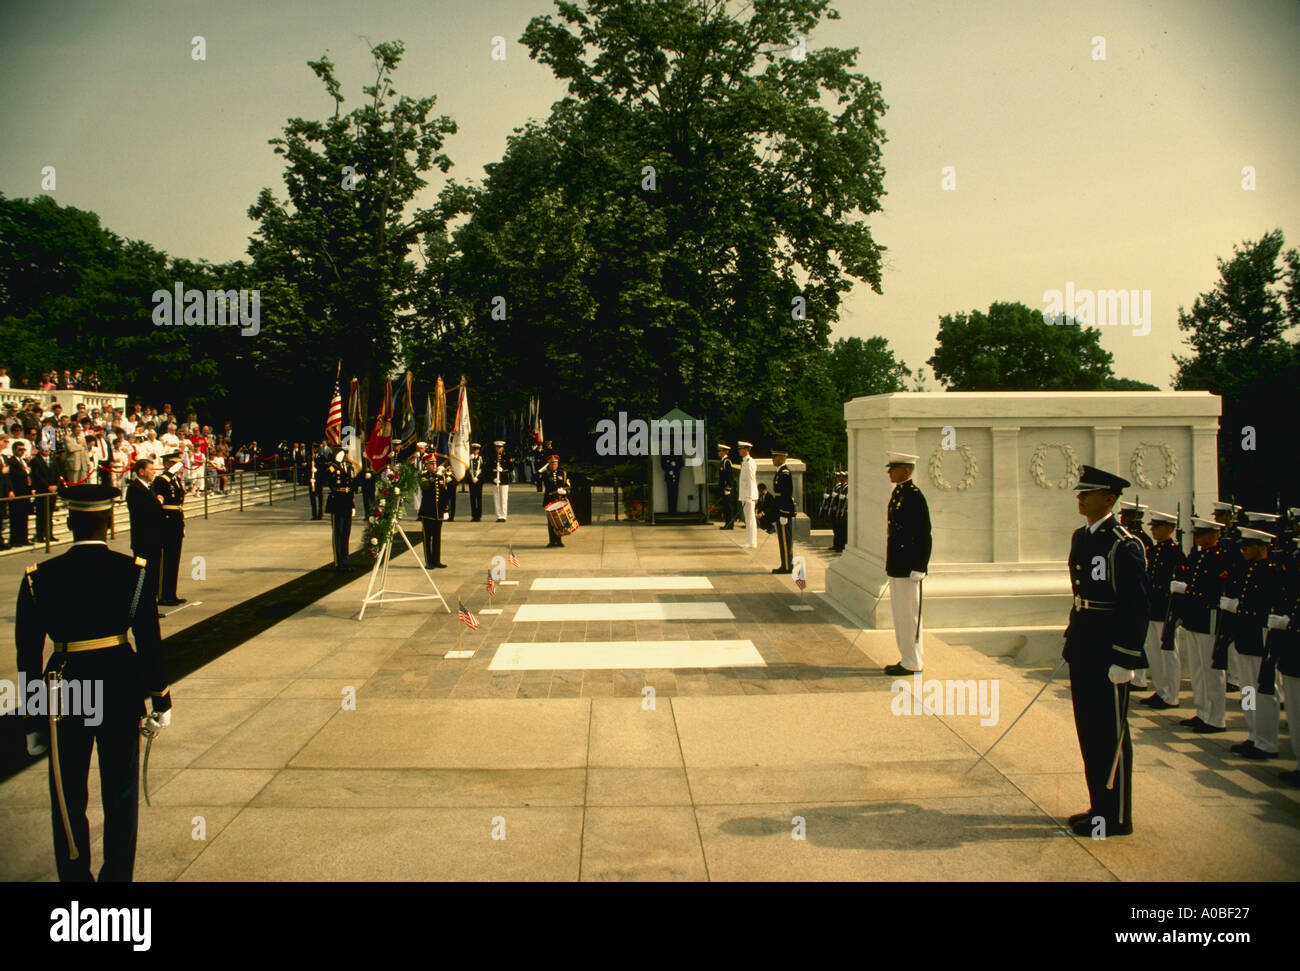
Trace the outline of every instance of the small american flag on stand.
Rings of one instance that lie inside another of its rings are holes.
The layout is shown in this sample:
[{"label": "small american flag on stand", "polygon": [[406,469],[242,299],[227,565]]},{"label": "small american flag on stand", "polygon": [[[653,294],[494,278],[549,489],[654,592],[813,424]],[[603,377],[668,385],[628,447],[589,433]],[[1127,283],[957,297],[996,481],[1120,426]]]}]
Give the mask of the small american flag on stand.
[{"label": "small american flag on stand", "polygon": [[463,603],[463,601],[458,599],[458,617],[460,621],[472,630],[477,630],[479,627],[479,622]]},{"label": "small american flag on stand", "polygon": [[488,572],[485,587],[489,597],[494,597],[496,590],[496,584],[491,572]]},{"label": "small american flag on stand", "polygon": [[517,568],[520,566],[519,561],[513,550],[513,547],[511,546],[508,553],[508,560],[511,566]]},{"label": "small american flag on stand", "polygon": [[806,587],[806,572],[805,565],[801,557],[794,567],[792,572],[796,586],[802,592]]}]

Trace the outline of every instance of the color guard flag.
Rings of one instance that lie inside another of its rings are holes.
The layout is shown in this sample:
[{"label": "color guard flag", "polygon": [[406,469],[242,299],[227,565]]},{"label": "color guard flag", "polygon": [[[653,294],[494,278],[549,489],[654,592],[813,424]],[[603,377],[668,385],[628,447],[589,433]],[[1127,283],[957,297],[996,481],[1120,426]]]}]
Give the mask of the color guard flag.
[{"label": "color guard flag", "polygon": [[458,599],[458,614],[459,620],[472,630],[477,630],[479,627],[479,623],[462,601]]},{"label": "color guard flag", "polygon": [[486,590],[489,596],[493,597],[496,591],[496,587],[494,579],[490,571],[487,573],[486,586]]},{"label": "color guard flag", "polygon": [[471,426],[468,405],[467,392],[463,376],[459,388],[458,403],[448,451],[450,456],[452,472],[457,481],[463,480],[469,468]]},{"label": "color guard flag", "polygon": [[333,394],[327,414],[327,419],[325,429],[325,437],[327,442],[332,445],[340,445],[342,426],[342,404],[339,383],[339,377],[336,373],[336,379]]},{"label": "color guard flag", "polygon": [[520,566],[519,561],[514,552],[512,547],[509,547],[508,559],[511,566],[517,568]]}]

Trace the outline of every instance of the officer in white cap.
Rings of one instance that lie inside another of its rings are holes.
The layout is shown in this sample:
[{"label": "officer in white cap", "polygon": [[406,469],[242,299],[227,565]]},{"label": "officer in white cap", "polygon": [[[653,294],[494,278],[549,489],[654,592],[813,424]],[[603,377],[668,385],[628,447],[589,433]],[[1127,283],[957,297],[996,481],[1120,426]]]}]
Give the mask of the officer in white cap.
[{"label": "officer in white cap", "polygon": [[1173,535],[1178,523],[1177,515],[1152,510],[1149,514],[1153,543],[1146,553],[1150,593],[1149,604],[1149,621],[1144,648],[1155,693],[1141,701],[1144,706],[1162,710],[1178,707],[1181,683],[1181,665],[1176,637],[1165,637],[1166,623],[1173,624],[1170,584],[1182,574],[1185,564],[1185,555]]},{"label": "officer in white cap", "polygon": [[494,505],[497,523],[507,521],[509,485],[511,480],[513,462],[506,453],[504,440],[497,440],[493,442],[495,449],[495,456],[490,460],[489,479],[493,486]]},{"label": "officer in white cap", "polygon": [[922,582],[926,574],[932,549],[931,523],[925,498],[911,478],[919,456],[890,450],[887,454],[887,469],[890,480],[895,484],[887,510],[886,574],[889,578],[891,604],[896,640],[901,660],[884,668],[886,675],[900,677],[920,672],[924,666],[921,633]]},{"label": "officer in white cap", "polygon": [[[1249,734],[1247,740],[1232,746],[1232,750],[1243,757],[1258,760],[1278,757],[1278,702],[1275,689],[1275,667],[1272,658],[1266,657],[1265,640],[1268,630],[1268,615],[1276,613],[1283,599],[1282,578],[1268,554],[1269,545],[1274,538],[1273,534],[1243,526],[1240,530],[1241,563],[1229,577],[1227,594],[1220,599],[1220,608],[1230,614],[1232,644],[1230,651],[1237,656],[1237,671],[1243,691],[1243,710]],[[1246,687],[1254,687],[1254,705],[1246,705]]]},{"label": "officer in white cap", "polygon": [[742,459],[738,483],[738,498],[741,504],[746,530],[746,548],[757,548],[757,520],[755,507],[758,499],[756,462],[751,455],[752,443],[745,441],[737,441],[737,447]]},{"label": "officer in white cap", "polygon": [[1229,567],[1229,561],[1219,542],[1222,525],[1214,521],[1193,517],[1192,524],[1194,546],[1180,575],[1169,583],[1173,601],[1172,610],[1178,625],[1176,634],[1188,663],[1197,714],[1180,722],[1181,726],[1202,734],[1225,732],[1226,676],[1222,665],[1216,667],[1212,661],[1221,592]]}]

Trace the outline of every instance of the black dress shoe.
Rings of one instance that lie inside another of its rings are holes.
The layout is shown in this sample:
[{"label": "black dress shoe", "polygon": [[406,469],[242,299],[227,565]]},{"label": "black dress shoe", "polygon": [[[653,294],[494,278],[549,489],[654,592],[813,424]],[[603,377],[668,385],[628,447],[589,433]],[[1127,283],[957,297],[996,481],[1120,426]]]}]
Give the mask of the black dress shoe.
[{"label": "black dress shoe", "polygon": [[1240,691],[1240,686],[1230,683],[1226,683],[1226,692],[1232,693]]},{"label": "black dress shoe", "polygon": [[1199,715],[1180,720],[1178,724],[1183,727],[1192,729],[1196,729],[1205,724],[1199,717]]},{"label": "black dress shoe", "polygon": [[187,602],[187,598],[182,598],[178,597],[172,602],[179,605]]},{"label": "black dress shoe", "polygon": [[[1104,838],[1115,836],[1131,835],[1133,831],[1132,823],[1127,823],[1122,825],[1105,823],[1101,829],[1099,835]],[[1076,836],[1093,837],[1094,824],[1090,818],[1070,826]]]},{"label": "black dress shoe", "polygon": [[497,517],[496,522],[500,523],[501,522],[506,522],[506,518],[498,518]]},{"label": "black dress shoe", "polygon": [[437,563],[439,564],[435,564],[435,568],[447,568],[447,564],[443,563]]},{"label": "black dress shoe", "polygon": [[1230,748],[1230,750],[1237,753],[1242,753],[1247,747],[1253,747],[1253,744],[1248,740],[1234,744]]},{"label": "black dress shoe", "polygon": [[1197,733],[1202,734],[1213,734],[1222,733],[1227,730],[1225,726],[1213,726],[1205,722],[1201,722],[1192,729]]},{"label": "black dress shoe", "polygon": [[1278,752],[1267,752],[1257,747],[1252,743],[1248,743],[1248,747],[1239,750],[1238,754],[1246,758],[1254,760],[1265,760],[1278,758]]},{"label": "black dress shoe", "polygon": [[907,669],[899,663],[887,666],[883,670],[886,675],[896,677],[905,677],[921,673],[920,671],[914,671]]},{"label": "black dress shoe", "polygon": [[1300,769],[1280,773],[1279,778],[1282,781],[1294,787],[1300,788]]},{"label": "black dress shoe", "polygon": [[1073,827],[1081,822],[1090,821],[1097,813],[1091,809],[1086,812],[1074,814],[1069,817],[1068,824]]},{"label": "black dress shoe", "polygon": [[1178,705],[1167,702],[1156,693],[1150,697],[1141,701],[1143,705],[1159,710],[1164,710],[1178,707]]},{"label": "black dress shoe", "polygon": [[779,567],[771,570],[770,572],[773,574],[782,574],[790,572],[783,568]]}]

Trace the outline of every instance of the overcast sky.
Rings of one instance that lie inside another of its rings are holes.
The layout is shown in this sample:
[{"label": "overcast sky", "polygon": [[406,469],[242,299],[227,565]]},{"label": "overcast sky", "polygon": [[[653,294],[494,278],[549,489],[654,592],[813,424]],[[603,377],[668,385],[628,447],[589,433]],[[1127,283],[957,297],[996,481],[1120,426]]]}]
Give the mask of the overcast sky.
[{"label": "overcast sky", "polygon": [[[932,354],[939,315],[1017,299],[1040,309],[1050,288],[1150,290],[1150,333],[1136,337],[1133,327],[1106,327],[1103,339],[1119,374],[1168,387],[1180,341],[1176,311],[1214,283],[1217,257],[1230,255],[1233,245],[1280,226],[1290,247],[1300,245],[1299,4],[1296,0],[1152,0],[953,2],[840,0],[841,21],[825,23],[808,44],[860,48],[858,69],[881,84],[887,105],[884,212],[871,220],[876,239],[888,249],[881,296],[860,284],[849,297],[833,336],[884,336],[914,369]],[[0,190],[9,197],[40,195],[42,165],[56,166],[58,203],[96,211],[109,229],[179,256],[222,261],[244,257],[251,226],[245,212],[264,185],[282,196],[281,161],[267,144],[290,116],[325,118],[332,104],[305,62],[328,52],[351,108],[373,77],[369,43],[401,39],[407,52],[395,78],[400,93],[432,95],[461,128],[445,145],[460,180],[478,179],[516,126],[545,116],[563,88],[516,43],[530,17],[553,9],[548,0],[223,0],[219,2],[119,0],[0,0]],[[491,60],[492,37],[508,39],[507,60]],[[191,60],[191,37],[206,39],[206,61]],[[956,191],[941,188],[944,166],[955,167]],[[431,202],[443,178],[435,171],[421,203]],[[1241,188],[1245,166],[1254,167],[1256,189]]]}]

